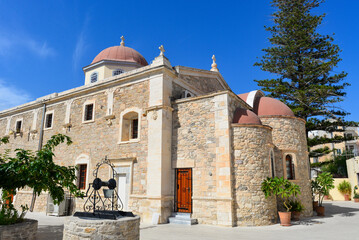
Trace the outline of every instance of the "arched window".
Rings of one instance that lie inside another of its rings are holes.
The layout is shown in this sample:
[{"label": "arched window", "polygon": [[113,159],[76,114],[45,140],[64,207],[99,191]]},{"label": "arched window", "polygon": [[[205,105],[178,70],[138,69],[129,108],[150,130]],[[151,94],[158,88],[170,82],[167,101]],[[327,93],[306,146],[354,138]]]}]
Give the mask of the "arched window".
[{"label": "arched window", "polygon": [[93,73],[92,73],[90,78],[90,82],[93,83],[97,82],[98,78],[98,74],[99,73],[95,72]]},{"label": "arched window", "polygon": [[275,176],[275,161],[274,154],[273,150],[270,150],[270,161],[271,177],[274,178]]},{"label": "arched window", "polygon": [[136,112],[129,112],[125,114],[122,119],[122,128],[121,141],[129,141],[134,139],[138,139],[139,135],[139,114]]},{"label": "arched window", "polygon": [[112,76],[114,76],[124,73],[124,70],[120,69],[117,69],[112,72]]},{"label": "arched window", "polygon": [[288,154],[287,156],[286,154],[285,161],[286,171],[287,179],[290,180],[294,180],[295,178],[294,172],[295,173],[294,169],[294,165],[292,156]]}]

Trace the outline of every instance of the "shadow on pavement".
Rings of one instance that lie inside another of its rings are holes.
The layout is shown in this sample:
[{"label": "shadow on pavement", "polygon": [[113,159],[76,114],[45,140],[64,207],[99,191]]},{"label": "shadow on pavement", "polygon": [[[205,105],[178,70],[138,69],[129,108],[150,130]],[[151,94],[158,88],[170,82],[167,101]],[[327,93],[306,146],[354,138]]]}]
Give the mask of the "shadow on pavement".
[{"label": "shadow on pavement", "polygon": [[63,235],[63,224],[62,226],[40,225],[38,227],[37,239],[40,240],[45,240],[54,239],[52,240],[58,239],[62,239]]}]

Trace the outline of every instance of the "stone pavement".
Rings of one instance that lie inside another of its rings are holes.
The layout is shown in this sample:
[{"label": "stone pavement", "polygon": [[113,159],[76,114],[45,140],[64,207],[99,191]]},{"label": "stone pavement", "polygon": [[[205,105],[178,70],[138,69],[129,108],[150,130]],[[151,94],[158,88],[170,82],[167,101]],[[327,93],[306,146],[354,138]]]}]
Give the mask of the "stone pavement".
[{"label": "stone pavement", "polygon": [[[208,240],[251,239],[305,239],[309,240],[314,239],[327,239],[344,240],[348,239],[353,240],[359,239],[359,203],[339,201],[333,202],[328,200],[323,204],[326,208],[326,217],[315,217],[296,222],[290,227],[282,227],[278,224],[269,226],[259,227],[240,227],[230,228],[201,225],[186,226],[165,224],[161,225],[141,225],[140,231],[141,240],[182,240],[184,239],[189,240],[204,239]],[[38,239],[41,240],[49,239],[53,240],[62,239],[62,233],[64,217],[54,217],[46,216],[42,213],[28,213],[25,217],[37,219],[39,222]]]}]

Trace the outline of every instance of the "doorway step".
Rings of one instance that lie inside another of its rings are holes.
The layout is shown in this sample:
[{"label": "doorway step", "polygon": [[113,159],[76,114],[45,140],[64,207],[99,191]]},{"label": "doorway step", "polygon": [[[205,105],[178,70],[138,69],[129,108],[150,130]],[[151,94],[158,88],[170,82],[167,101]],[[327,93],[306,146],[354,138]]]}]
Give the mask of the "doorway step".
[{"label": "doorway step", "polygon": [[170,224],[174,224],[191,225],[198,224],[198,223],[197,219],[195,219],[191,218],[191,213],[185,213],[175,212],[173,213],[172,214],[170,218],[169,216],[169,222]]}]

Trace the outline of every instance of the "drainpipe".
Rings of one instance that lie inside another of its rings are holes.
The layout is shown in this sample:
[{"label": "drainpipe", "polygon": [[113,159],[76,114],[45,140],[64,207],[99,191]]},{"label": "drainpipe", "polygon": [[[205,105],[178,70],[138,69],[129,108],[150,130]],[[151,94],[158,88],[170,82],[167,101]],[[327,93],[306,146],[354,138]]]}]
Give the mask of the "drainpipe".
[{"label": "drainpipe", "polygon": [[[38,146],[38,150],[39,152],[42,148],[43,140],[43,130],[45,118],[46,108],[46,103],[44,103],[43,106],[43,113],[40,128],[40,133]],[[36,194],[33,190],[33,193],[30,208],[30,212],[33,212],[34,207],[36,198]]]}]

